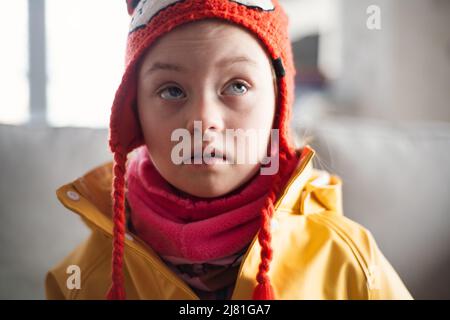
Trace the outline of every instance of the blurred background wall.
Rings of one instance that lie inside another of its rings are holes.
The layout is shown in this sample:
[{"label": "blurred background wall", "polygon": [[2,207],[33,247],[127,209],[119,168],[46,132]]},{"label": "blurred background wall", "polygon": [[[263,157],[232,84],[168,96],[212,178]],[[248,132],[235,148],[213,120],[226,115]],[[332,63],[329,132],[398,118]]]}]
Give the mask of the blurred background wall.
[{"label": "blurred background wall", "polygon": [[[283,4],[290,18],[290,33],[297,65],[296,94],[292,123],[300,142],[311,144],[317,151],[315,167],[341,175],[344,182],[344,207],[346,215],[371,230],[383,252],[396,269],[416,299],[449,299],[450,225],[450,86],[450,1],[443,0],[283,0]],[[87,231],[77,216],[61,206],[55,196],[56,188],[80,176],[90,169],[112,159],[107,147],[109,110],[122,74],[128,19],[123,0],[70,1],[66,0],[0,0],[0,38],[5,44],[0,51],[0,156],[2,178],[0,184],[0,299],[43,299],[45,272],[86,237]]]}]

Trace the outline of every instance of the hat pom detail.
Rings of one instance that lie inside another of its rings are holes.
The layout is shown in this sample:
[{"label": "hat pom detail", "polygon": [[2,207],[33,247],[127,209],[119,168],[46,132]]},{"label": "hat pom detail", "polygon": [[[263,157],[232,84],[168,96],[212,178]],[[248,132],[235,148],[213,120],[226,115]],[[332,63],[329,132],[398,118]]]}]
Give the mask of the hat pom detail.
[{"label": "hat pom detail", "polygon": [[139,3],[140,0],[126,0],[128,13],[130,16],[133,15],[135,9]]}]

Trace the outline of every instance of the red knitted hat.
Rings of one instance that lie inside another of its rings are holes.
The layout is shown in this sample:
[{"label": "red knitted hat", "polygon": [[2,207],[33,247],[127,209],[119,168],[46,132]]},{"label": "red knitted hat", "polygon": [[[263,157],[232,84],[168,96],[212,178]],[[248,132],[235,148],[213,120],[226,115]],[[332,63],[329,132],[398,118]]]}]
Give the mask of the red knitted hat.
[{"label": "red knitted hat", "polygon": [[245,27],[261,41],[271,58],[277,79],[277,109],[275,114],[274,127],[279,129],[279,170],[265,204],[261,211],[261,227],[258,238],[261,249],[261,260],[257,277],[257,282],[252,299],[275,299],[268,272],[272,256],[270,226],[270,220],[274,211],[274,205],[280,189],[287,176],[287,162],[295,156],[295,149],[289,128],[290,113],[294,97],[294,81],[295,71],[291,46],[288,35],[288,18],[277,0],[127,0],[128,13],[132,16],[127,43],[126,66],[122,81],[116,93],[111,112],[109,145],[114,155],[112,199],[114,227],[113,234],[112,285],[108,293],[108,299],[125,299],[125,291],[123,270],[123,259],[125,228],[124,196],[125,188],[125,170],[127,155],[136,148],[144,144],[144,140],[138,119],[136,103],[137,99],[137,68],[148,48],[160,37],[176,27],[192,21],[215,18],[224,20]]}]

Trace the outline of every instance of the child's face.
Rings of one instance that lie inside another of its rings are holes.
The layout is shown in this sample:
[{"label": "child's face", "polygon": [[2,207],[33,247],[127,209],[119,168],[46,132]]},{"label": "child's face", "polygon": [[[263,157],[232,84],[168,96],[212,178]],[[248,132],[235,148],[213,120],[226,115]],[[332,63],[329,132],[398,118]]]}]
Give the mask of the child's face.
[{"label": "child's face", "polygon": [[[276,107],[276,87],[270,60],[259,41],[247,31],[237,26],[216,20],[205,20],[188,24],[173,30],[157,41],[143,59],[138,75],[138,111],[144,138],[154,165],[165,179],[179,190],[198,197],[215,197],[225,195],[245,183],[257,173],[260,167],[260,162],[248,161],[243,164],[236,161],[238,154],[246,151],[256,152],[259,161],[266,155]],[[211,165],[179,164],[174,163],[172,153],[175,146],[180,144],[180,140],[172,141],[171,136],[176,129],[187,129],[192,137],[192,150],[194,150],[194,121],[201,121],[202,135],[208,130],[208,137],[213,137],[212,141],[204,141],[200,148],[201,151],[209,145],[228,153],[228,163]],[[252,137],[250,134],[244,147],[241,143],[236,149],[225,150],[226,140],[225,129],[255,130],[259,135]],[[227,61],[236,58],[235,62]]]}]

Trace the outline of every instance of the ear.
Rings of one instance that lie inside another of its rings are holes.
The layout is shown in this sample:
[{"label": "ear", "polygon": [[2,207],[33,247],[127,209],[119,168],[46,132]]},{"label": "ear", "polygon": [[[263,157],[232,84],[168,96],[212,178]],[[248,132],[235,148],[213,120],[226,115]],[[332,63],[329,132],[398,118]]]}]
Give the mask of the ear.
[{"label": "ear", "polygon": [[140,1],[141,0],[126,0],[128,13],[130,16],[133,15],[135,9]]}]

